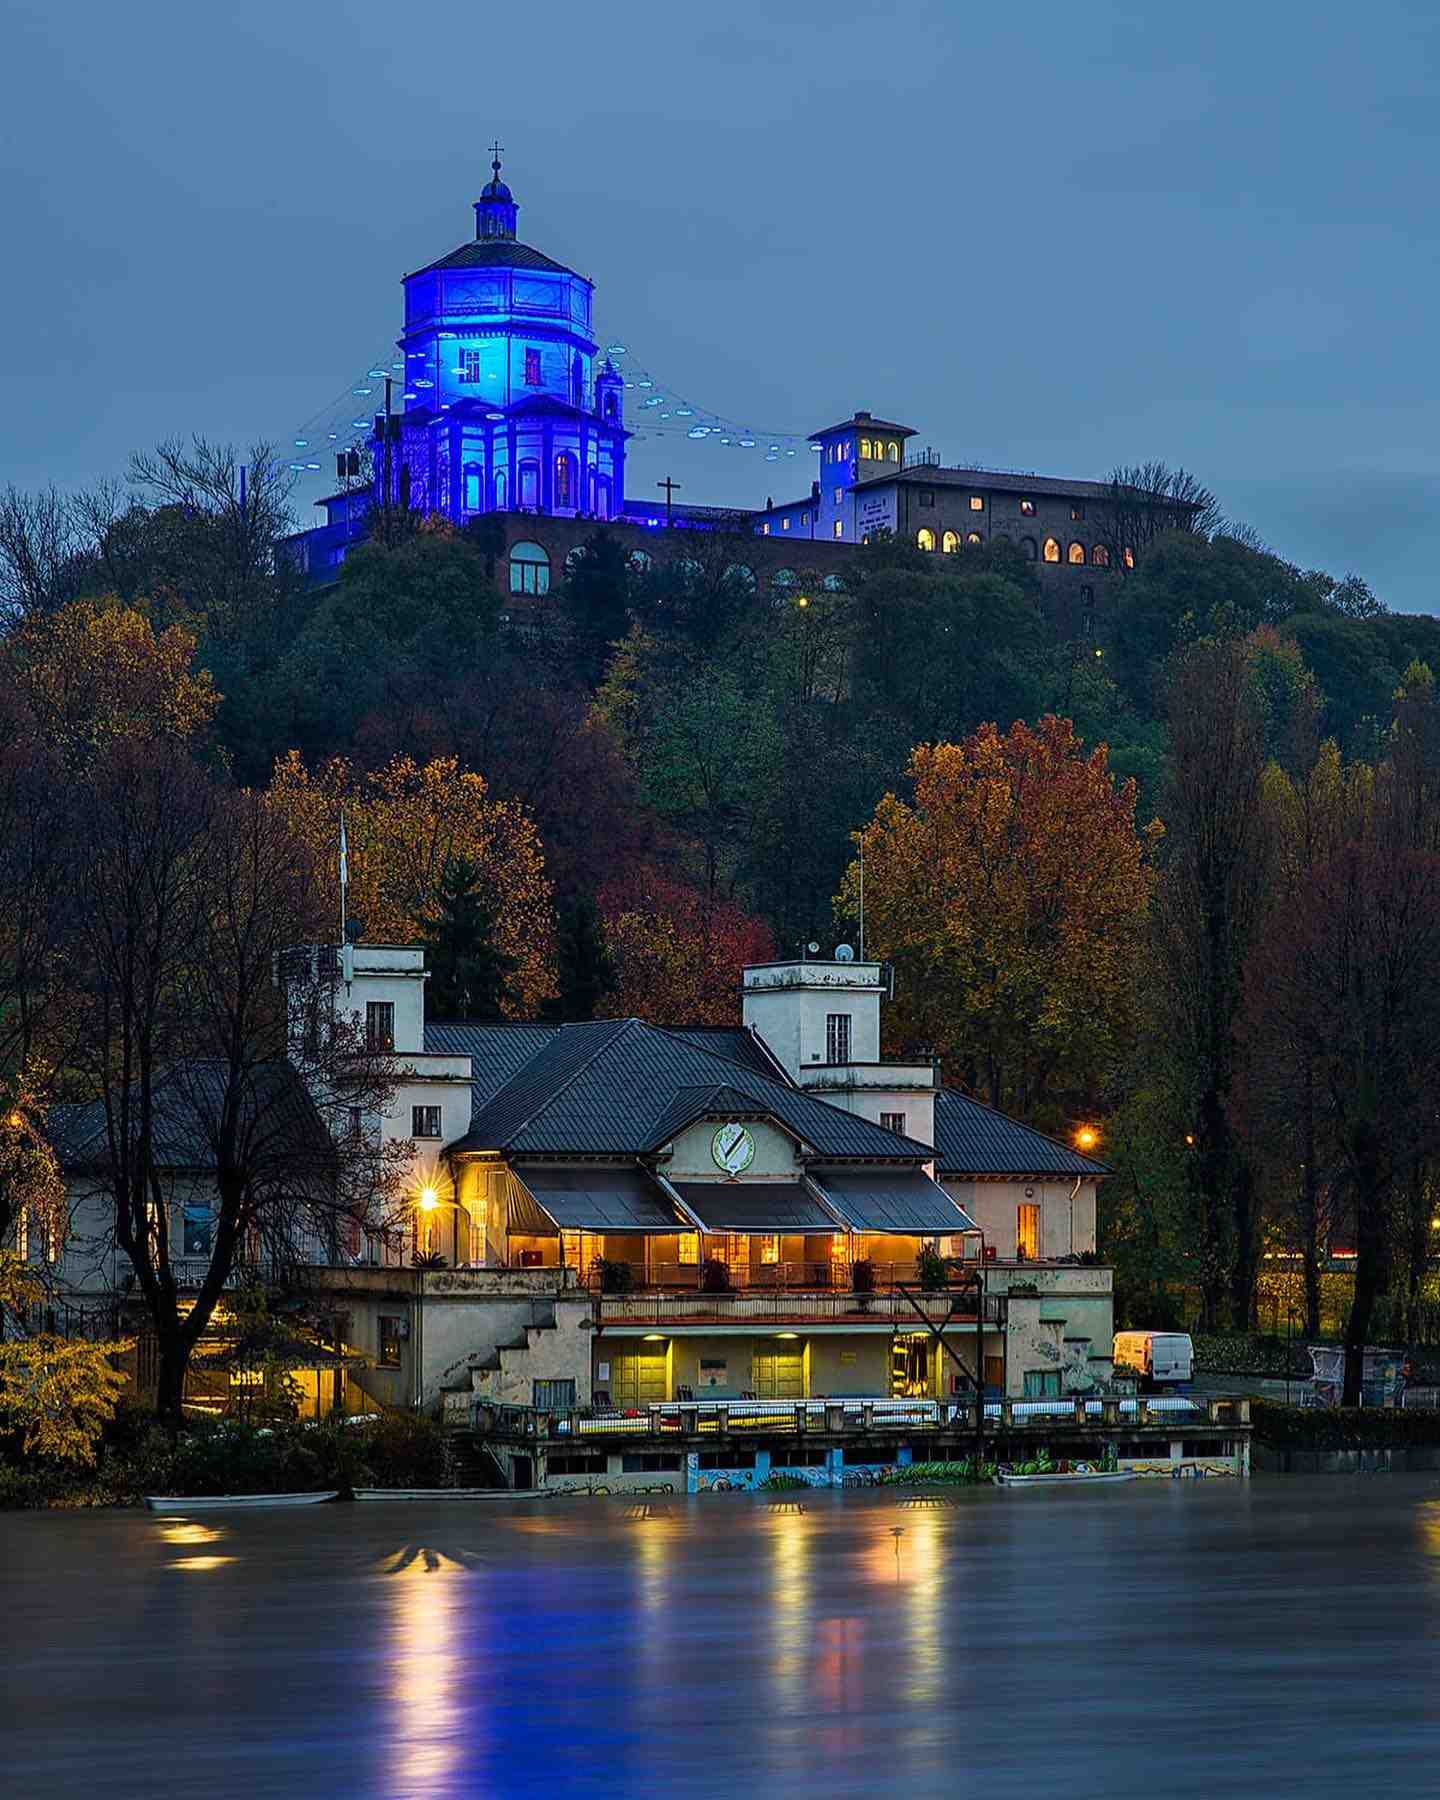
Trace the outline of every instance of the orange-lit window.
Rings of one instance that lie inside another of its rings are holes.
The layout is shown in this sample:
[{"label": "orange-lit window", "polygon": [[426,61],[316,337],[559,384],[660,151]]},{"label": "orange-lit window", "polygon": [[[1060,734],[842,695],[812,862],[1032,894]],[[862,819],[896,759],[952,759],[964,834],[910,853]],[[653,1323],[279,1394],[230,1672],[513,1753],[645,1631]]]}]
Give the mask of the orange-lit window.
[{"label": "orange-lit window", "polygon": [[679,1234],[677,1257],[678,1262],[683,1265],[696,1265],[699,1261],[699,1238],[697,1233],[689,1232]]},{"label": "orange-lit window", "polygon": [[969,498],[969,507],[972,512],[984,511],[984,500],[982,496],[972,494]]},{"label": "orange-lit window", "polygon": [[867,438],[860,439],[860,457],[867,460],[871,459],[872,448],[871,441]]},{"label": "orange-lit window", "polygon": [[966,534],[966,543],[970,545],[980,545],[983,541],[982,534],[977,531],[972,531]]},{"label": "orange-lit window", "polygon": [[1035,516],[1036,510],[1036,504],[1034,500],[1029,498],[1022,498],[1020,501],[1020,511],[1023,516]]},{"label": "orange-lit window", "polygon": [[1104,568],[1110,565],[1110,556],[1108,548],[1102,544],[1098,544],[1092,547],[1091,556],[1091,565]]},{"label": "orange-lit window", "polygon": [[1043,560],[1047,563],[1059,564],[1062,560],[1061,547],[1057,540],[1052,537],[1045,539],[1043,547]]},{"label": "orange-lit window", "polygon": [[1085,509],[1082,503],[1072,503],[1070,514],[1072,521],[1078,522],[1085,520]]},{"label": "orange-lit window", "polygon": [[935,539],[933,531],[929,528],[921,528],[917,533],[916,543],[919,550],[927,552],[933,552],[935,548]]},{"label": "orange-lit window", "polygon": [[1072,542],[1069,547],[1068,554],[1068,562],[1072,565],[1084,565],[1086,561],[1086,553],[1085,546],[1078,542]]},{"label": "orange-lit window", "polygon": [[1127,546],[1123,552],[1123,563],[1125,568],[1133,570],[1135,566],[1135,558],[1133,549]]},{"label": "orange-lit window", "polygon": [[765,1234],[759,1237],[759,1262],[763,1265],[777,1265],[780,1259],[779,1255],[780,1243],[778,1234]]},{"label": "orange-lit window", "polygon": [[1038,1204],[1028,1203],[1017,1206],[1017,1257],[1032,1259],[1039,1257],[1040,1223],[1040,1208]]},{"label": "orange-lit window", "polygon": [[958,549],[960,542],[958,534],[952,530],[946,530],[942,538],[942,549],[944,553],[953,553]]}]

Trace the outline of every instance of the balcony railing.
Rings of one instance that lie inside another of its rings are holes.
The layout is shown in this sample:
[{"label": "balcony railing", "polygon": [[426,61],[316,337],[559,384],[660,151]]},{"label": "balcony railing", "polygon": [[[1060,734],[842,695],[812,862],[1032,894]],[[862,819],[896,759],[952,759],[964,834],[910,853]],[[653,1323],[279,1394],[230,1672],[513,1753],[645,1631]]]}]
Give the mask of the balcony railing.
[{"label": "balcony railing", "polygon": [[[974,1296],[953,1290],[910,1294],[893,1288],[868,1294],[787,1287],[768,1290],[754,1286],[717,1292],[651,1290],[626,1294],[596,1294],[599,1319],[602,1324],[679,1325],[683,1324],[746,1325],[834,1324],[861,1327],[871,1324],[922,1326],[924,1322],[975,1324]],[[987,1326],[1000,1323],[999,1297],[986,1296],[983,1310]]]}]

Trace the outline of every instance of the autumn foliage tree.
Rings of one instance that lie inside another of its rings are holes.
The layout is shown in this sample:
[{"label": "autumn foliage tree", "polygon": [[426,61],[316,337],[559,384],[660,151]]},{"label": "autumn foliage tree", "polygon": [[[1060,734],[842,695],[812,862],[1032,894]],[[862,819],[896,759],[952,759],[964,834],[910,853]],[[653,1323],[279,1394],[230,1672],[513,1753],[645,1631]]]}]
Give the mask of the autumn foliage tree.
[{"label": "autumn foliage tree", "polygon": [[495,801],[483,776],[461,769],[455,758],[437,758],[423,765],[403,755],[370,774],[358,774],[345,759],[332,759],[312,773],[295,752],[277,762],[269,799],[313,852],[321,879],[333,879],[342,808],[349,846],[349,906],[369,941],[409,943],[429,939],[456,898],[447,885],[457,864],[468,864],[492,924],[494,949],[509,967],[502,1011],[511,1018],[532,1017],[555,990],[554,914],[539,836],[526,810],[515,801]]},{"label": "autumn foliage tree", "polygon": [[[1048,715],[1034,728],[1018,722],[1005,734],[987,724],[962,742],[918,746],[909,761],[913,801],[887,794],[863,832],[866,951],[896,964],[896,999],[886,1012],[886,1035],[892,1051],[940,1053],[949,1077],[1008,1110],[1054,1122],[1062,1103],[1092,1102],[1103,1091],[1128,1038],[1133,1017],[1135,961],[1150,888],[1149,836],[1136,830],[1134,782],[1115,784],[1103,744],[1087,751],[1068,721]],[[861,872],[856,858],[836,899],[841,916],[858,921]]]},{"label": "autumn foliage tree", "polygon": [[642,1018],[657,1024],[735,1025],[740,1019],[741,971],[746,964],[772,959],[775,945],[767,926],[731,903],[711,897],[653,869],[641,868],[602,888],[599,901],[605,946],[612,969],[613,986],[597,1009],[601,1016]]}]

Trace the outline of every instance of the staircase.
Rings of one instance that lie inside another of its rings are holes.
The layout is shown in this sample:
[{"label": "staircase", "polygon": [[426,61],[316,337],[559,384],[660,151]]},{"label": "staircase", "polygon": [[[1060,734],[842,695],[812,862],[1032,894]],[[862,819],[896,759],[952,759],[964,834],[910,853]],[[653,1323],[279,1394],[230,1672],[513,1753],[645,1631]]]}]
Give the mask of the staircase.
[{"label": "staircase", "polygon": [[[466,1359],[441,1386],[446,1422],[458,1426],[468,1424],[474,1399],[503,1404],[532,1405],[537,1403],[537,1384],[573,1383],[573,1403],[586,1404],[591,1399],[592,1303],[589,1294],[571,1292],[536,1302],[536,1317],[516,1335]],[[538,1389],[541,1403],[556,1393],[566,1394],[566,1388]]]}]

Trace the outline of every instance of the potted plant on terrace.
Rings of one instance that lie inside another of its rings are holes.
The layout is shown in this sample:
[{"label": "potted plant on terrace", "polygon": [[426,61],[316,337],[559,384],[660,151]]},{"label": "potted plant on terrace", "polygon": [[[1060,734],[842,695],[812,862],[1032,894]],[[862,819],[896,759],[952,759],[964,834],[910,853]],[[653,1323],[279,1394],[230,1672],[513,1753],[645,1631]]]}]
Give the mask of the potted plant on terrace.
[{"label": "potted plant on terrace", "polygon": [[712,1257],[706,1259],[701,1268],[700,1285],[702,1291],[708,1294],[730,1294],[733,1290],[729,1268],[721,1259]]},{"label": "potted plant on terrace", "polygon": [[930,1293],[942,1291],[949,1285],[949,1271],[946,1261],[932,1245],[924,1244],[920,1248],[916,1261],[916,1268],[919,1284],[923,1292]]},{"label": "potted plant on terrace", "polygon": [[852,1289],[856,1297],[858,1310],[862,1312],[869,1312],[876,1283],[874,1263],[867,1258],[853,1261],[850,1269]]}]

